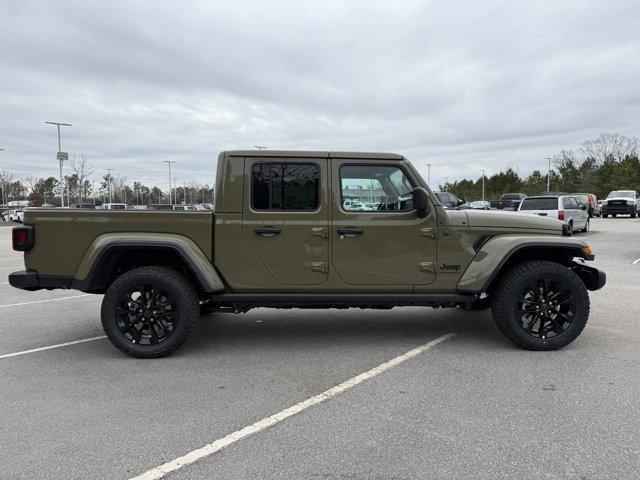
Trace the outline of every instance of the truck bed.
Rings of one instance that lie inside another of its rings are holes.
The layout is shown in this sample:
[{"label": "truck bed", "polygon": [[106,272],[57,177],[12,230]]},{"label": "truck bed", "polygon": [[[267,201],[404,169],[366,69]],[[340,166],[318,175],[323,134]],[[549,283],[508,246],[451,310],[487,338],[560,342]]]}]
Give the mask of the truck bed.
[{"label": "truck bed", "polygon": [[192,212],[117,210],[31,209],[25,211],[24,225],[34,226],[35,232],[35,246],[25,254],[25,269],[37,269],[40,275],[73,276],[93,241],[102,234],[109,233],[141,232],[183,235],[193,241],[199,247],[209,260],[213,260],[213,236],[214,214],[210,212]]}]

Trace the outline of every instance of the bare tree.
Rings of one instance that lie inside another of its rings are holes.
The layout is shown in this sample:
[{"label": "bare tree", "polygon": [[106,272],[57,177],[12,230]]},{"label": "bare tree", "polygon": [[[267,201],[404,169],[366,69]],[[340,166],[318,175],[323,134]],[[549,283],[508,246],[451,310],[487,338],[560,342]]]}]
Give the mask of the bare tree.
[{"label": "bare tree", "polygon": [[7,190],[9,186],[13,181],[14,177],[13,174],[3,169],[0,173],[0,187],[2,195],[0,199],[5,206],[8,200],[8,194]]},{"label": "bare tree", "polygon": [[74,172],[78,179],[79,203],[82,203],[87,178],[96,171],[95,166],[90,163],[84,153],[78,155],[74,155],[70,162],[70,169]]},{"label": "bare tree", "polygon": [[581,145],[580,149],[586,158],[593,158],[596,162],[601,163],[608,159],[616,161],[620,161],[631,156],[637,156],[640,148],[640,140],[636,137],[628,137],[615,133],[603,133],[595,139],[586,141]]}]

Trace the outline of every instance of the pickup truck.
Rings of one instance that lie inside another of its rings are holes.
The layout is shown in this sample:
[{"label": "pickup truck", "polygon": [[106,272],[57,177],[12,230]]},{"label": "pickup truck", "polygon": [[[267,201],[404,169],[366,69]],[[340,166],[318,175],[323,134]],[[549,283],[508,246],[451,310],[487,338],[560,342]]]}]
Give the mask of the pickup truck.
[{"label": "pickup truck", "polygon": [[500,200],[491,201],[489,207],[502,210],[503,209],[508,209],[517,210],[522,200],[528,196],[523,193],[506,193],[501,196]]},{"label": "pickup truck", "polygon": [[[203,312],[244,312],[256,307],[293,308],[389,308],[403,306],[491,308],[497,326],[516,346],[536,350],[558,349],[572,342],[585,327],[589,314],[588,290],[600,289],[605,283],[605,273],[585,263],[595,257],[589,246],[554,219],[495,212],[446,210],[410,162],[401,155],[377,153],[278,151],[227,151],[218,156],[214,212],[110,210],[27,209],[23,225],[12,231],[13,249],[24,252],[25,270],[9,274],[10,285],[26,290],[70,289],[103,295],[100,318],[106,335],[117,348],[131,356],[148,358],[166,355],[180,347],[192,332]],[[358,191],[361,207],[342,194]]]},{"label": "pickup truck", "polygon": [[602,203],[601,208],[601,217],[606,218],[610,215],[615,218],[618,215],[630,215],[631,218],[636,218],[640,212],[640,197],[636,191],[632,190],[621,190],[610,192],[607,197]]}]

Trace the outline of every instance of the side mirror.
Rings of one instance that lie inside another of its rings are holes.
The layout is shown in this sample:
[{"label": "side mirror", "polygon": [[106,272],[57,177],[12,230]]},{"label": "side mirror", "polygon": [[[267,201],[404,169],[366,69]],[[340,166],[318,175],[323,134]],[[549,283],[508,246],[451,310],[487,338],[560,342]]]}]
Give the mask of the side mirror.
[{"label": "side mirror", "polygon": [[418,218],[425,218],[428,213],[428,196],[427,192],[424,188],[420,187],[415,187],[412,192],[413,200],[413,205],[417,212]]},{"label": "side mirror", "polygon": [[587,205],[583,204],[582,204],[580,208],[585,211],[587,210]]}]

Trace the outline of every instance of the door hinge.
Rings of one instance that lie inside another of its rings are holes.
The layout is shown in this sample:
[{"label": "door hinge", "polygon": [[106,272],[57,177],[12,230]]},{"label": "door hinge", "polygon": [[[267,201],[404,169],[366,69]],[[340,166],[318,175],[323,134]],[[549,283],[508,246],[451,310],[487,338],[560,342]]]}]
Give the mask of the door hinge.
[{"label": "door hinge", "polygon": [[313,271],[323,273],[327,273],[328,269],[327,263],[325,262],[311,262],[310,265],[310,270]]},{"label": "door hinge", "polygon": [[424,228],[420,228],[420,234],[427,237],[432,239],[436,239],[437,235],[437,229],[433,227],[426,227]]},{"label": "door hinge", "polygon": [[434,262],[422,262],[420,263],[419,264],[419,271],[427,273],[435,273],[435,266]]},{"label": "door hinge", "polygon": [[326,227],[312,227],[311,230],[312,235],[321,237],[322,238],[326,239],[328,235],[327,233],[328,231]]}]

